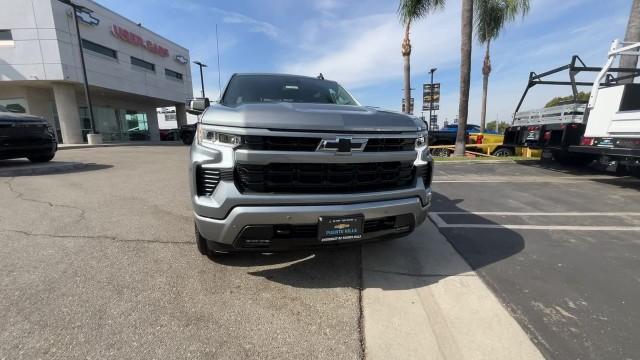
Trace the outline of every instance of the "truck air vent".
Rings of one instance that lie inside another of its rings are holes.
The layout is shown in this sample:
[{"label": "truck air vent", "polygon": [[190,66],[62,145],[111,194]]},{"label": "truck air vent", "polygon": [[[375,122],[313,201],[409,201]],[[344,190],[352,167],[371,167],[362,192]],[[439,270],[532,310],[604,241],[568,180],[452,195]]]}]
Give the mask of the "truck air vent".
[{"label": "truck air vent", "polygon": [[429,164],[421,166],[417,166],[417,174],[422,178],[425,188],[429,188],[431,186],[432,178],[432,166]]},{"label": "truck air vent", "polygon": [[196,169],[196,182],[197,194],[200,196],[211,196],[221,180],[232,179],[232,170],[205,168],[199,165]]}]

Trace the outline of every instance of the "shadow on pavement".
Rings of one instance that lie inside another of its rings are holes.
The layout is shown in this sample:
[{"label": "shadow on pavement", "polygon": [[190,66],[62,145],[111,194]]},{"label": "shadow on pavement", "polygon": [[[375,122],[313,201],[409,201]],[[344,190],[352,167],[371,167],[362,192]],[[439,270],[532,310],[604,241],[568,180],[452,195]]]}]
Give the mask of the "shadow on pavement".
[{"label": "shadow on pavement", "polygon": [[[212,258],[211,260],[223,265],[246,268],[249,274],[294,287],[301,288],[325,288],[348,287],[358,289],[363,287],[361,275],[363,265],[362,252],[367,255],[365,271],[403,277],[402,281],[391,281],[383,276],[373,276],[371,280],[367,280],[367,287],[387,290],[410,289],[426,286],[449,276],[457,276],[469,270],[438,232],[437,228],[428,220],[410,235],[403,238],[335,248],[266,254],[236,254]],[[524,241],[518,233],[504,228],[488,231],[472,229],[442,229],[453,246],[474,269],[485,267],[516,254],[524,249]],[[457,205],[463,200],[452,200],[441,194],[433,193],[433,207],[440,211],[465,212]],[[491,224],[486,218],[483,223]]]},{"label": "shadow on pavement", "polygon": [[62,174],[74,173],[101,170],[110,168],[114,165],[90,163],[61,161],[55,161],[55,160],[45,163],[33,163],[27,160],[0,160],[0,177],[38,176],[39,175]]}]

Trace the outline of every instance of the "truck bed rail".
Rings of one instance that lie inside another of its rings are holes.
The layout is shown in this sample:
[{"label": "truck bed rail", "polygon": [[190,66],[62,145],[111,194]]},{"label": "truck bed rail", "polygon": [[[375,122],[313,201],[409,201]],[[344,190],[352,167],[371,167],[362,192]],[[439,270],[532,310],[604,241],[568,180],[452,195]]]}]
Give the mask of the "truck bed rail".
[{"label": "truck bed rail", "polygon": [[554,124],[583,123],[586,104],[574,103],[546,108],[519,112],[514,115],[513,126],[541,125],[546,124]]}]

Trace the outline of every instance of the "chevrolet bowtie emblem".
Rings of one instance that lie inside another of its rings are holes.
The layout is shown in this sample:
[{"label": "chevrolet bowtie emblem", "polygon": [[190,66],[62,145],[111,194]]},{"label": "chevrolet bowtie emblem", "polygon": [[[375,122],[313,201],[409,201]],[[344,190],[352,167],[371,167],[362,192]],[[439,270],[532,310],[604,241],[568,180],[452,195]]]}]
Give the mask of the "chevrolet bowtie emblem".
[{"label": "chevrolet bowtie emblem", "polygon": [[363,151],[367,143],[368,139],[354,139],[350,137],[344,136],[338,136],[335,140],[331,139],[323,139],[318,146],[317,151],[334,152],[338,155],[350,155],[354,151]]}]

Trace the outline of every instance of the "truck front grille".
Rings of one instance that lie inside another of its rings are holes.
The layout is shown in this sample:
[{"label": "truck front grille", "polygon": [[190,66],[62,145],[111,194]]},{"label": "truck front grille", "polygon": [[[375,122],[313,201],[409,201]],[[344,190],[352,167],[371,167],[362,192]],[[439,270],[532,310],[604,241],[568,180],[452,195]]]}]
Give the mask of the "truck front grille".
[{"label": "truck front grille", "polygon": [[[304,137],[252,136],[244,136],[244,144],[241,145],[240,149],[267,151],[316,151],[322,138]],[[415,138],[369,138],[363,152],[382,152],[405,151],[412,151],[415,147]]]},{"label": "truck front grille", "polygon": [[266,165],[240,164],[236,165],[235,174],[236,184],[241,191],[279,193],[351,193],[399,189],[408,187],[412,185],[416,174],[412,161],[395,162],[354,163],[342,164],[307,163],[273,163]]},{"label": "truck front grille", "polygon": [[243,138],[245,142],[241,147],[242,148],[252,150],[281,151],[314,151],[318,148],[321,138],[295,137],[260,136],[247,136]]},{"label": "truck front grille", "polygon": [[380,152],[403,151],[411,151],[415,149],[415,138],[370,138],[364,150],[366,152]]}]

